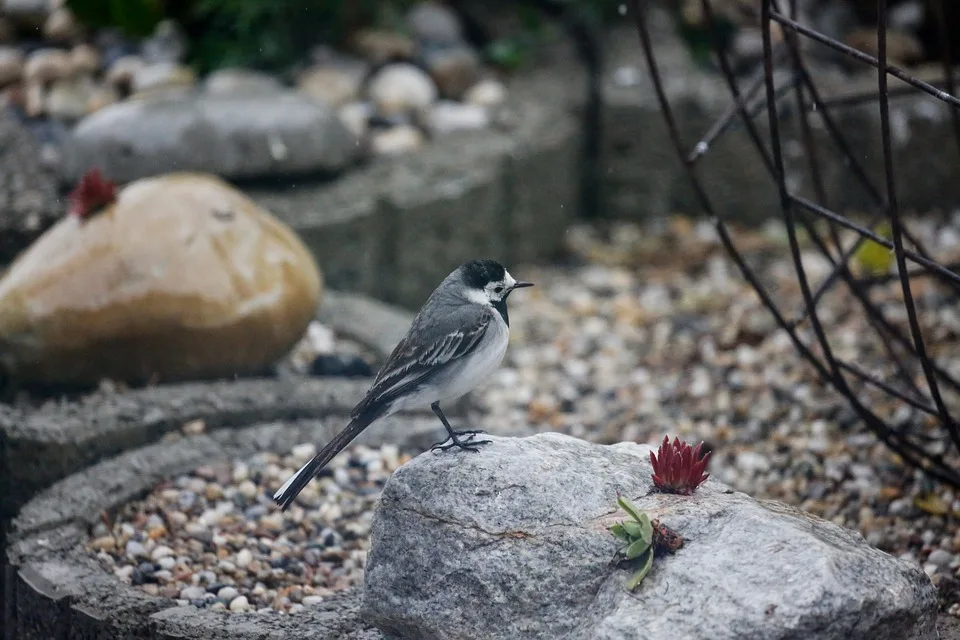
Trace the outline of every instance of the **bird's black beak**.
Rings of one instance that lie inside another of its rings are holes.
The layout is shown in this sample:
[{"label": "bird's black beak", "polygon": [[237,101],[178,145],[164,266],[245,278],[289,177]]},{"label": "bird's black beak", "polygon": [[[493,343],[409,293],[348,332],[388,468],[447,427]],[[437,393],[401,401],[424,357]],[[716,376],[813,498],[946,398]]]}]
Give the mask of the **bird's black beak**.
[{"label": "bird's black beak", "polygon": [[515,289],[529,287],[534,286],[534,283],[530,282],[521,281],[517,281],[511,288],[511,289]]}]

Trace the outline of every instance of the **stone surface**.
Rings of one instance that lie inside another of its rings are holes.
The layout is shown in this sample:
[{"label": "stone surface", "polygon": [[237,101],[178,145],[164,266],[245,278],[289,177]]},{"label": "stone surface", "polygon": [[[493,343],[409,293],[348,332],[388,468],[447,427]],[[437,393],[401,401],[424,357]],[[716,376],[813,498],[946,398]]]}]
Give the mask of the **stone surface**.
[{"label": "stone surface", "polygon": [[39,384],[96,385],[102,378],[137,383],[217,377],[256,372],[274,362],[296,343],[315,313],[322,289],[322,278],[310,253],[291,230],[235,189],[213,176],[182,173],[136,181],[119,190],[116,201],[86,218],[73,215],[63,218],[15,261],[0,282],[0,337],[7,371],[16,381]]},{"label": "stone surface", "polygon": [[203,89],[210,95],[270,95],[283,91],[283,86],[278,79],[267,73],[241,68],[221,68],[211,73],[203,79]]},{"label": "stone surface", "polygon": [[[711,479],[689,498],[651,492],[649,446],[632,443],[600,446],[559,434],[547,433],[522,439],[497,438],[479,453],[456,456],[421,455],[395,472],[383,490],[374,524],[365,576],[363,614],[389,638],[610,638],[639,637],[651,639],[800,638],[935,640],[936,589],[918,566],[872,548],[857,534],[780,503],[756,501]],[[630,572],[610,562],[619,545],[605,528],[626,516],[614,507],[618,491],[686,538],[682,549],[658,560],[634,594],[623,586]]]},{"label": "stone surface", "polygon": [[73,132],[65,153],[67,159],[65,175],[66,182],[74,182],[91,167],[98,166],[108,178],[122,182],[173,171],[206,171],[229,179],[333,173],[339,171],[354,161],[358,153],[357,138],[345,127],[335,112],[291,91],[266,95],[222,96],[218,95],[164,96],[143,100],[133,100],[106,107],[81,120]]},{"label": "stone surface", "polygon": [[0,262],[6,263],[56,221],[65,211],[65,207],[60,201],[56,174],[44,162],[43,145],[33,131],[9,109],[0,109]]}]

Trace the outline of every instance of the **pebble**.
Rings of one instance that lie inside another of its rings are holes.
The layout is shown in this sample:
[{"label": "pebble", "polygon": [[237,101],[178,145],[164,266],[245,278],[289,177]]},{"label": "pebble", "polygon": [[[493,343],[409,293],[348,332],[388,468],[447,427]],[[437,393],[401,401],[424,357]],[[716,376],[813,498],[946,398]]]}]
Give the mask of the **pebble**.
[{"label": "pebble", "polygon": [[240,595],[231,600],[229,604],[229,608],[231,612],[243,612],[249,610],[250,606],[248,600],[246,596]]},{"label": "pebble", "polygon": [[418,40],[433,44],[446,45],[455,44],[463,41],[463,28],[457,15],[450,7],[435,1],[426,0],[413,5],[408,11],[405,17],[406,24],[411,34]]},{"label": "pebble", "polygon": [[20,50],[14,47],[6,46],[0,46],[0,87],[16,82],[20,79],[24,69],[24,55]]},{"label": "pebble", "polygon": [[435,83],[428,74],[415,65],[407,63],[397,63],[384,66],[369,79],[367,87],[367,96],[375,104],[380,115],[388,116],[406,112],[425,109],[437,99],[438,91]]},{"label": "pebble", "polygon": [[465,103],[491,109],[499,107],[506,101],[507,95],[506,87],[501,82],[491,79],[484,79],[479,81],[467,90],[463,98]]},{"label": "pebble", "polygon": [[[87,547],[107,571],[147,593],[178,600],[179,605],[232,612],[274,610],[291,614],[338,591],[362,584],[372,511],[384,482],[397,467],[410,458],[393,445],[374,450],[358,444],[331,465],[335,473],[312,481],[286,513],[276,509],[268,498],[298,467],[316,453],[315,444],[304,441],[283,455],[264,453],[246,459],[206,465],[186,474],[161,483],[145,498],[120,507],[113,526],[96,528]],[[124,540],[120,548],[106,541]],[[174,525],[173,514],[181,514]],[[253,498],[243,497],[242,490]]]},{"label": "pebble", "polygon": [[248,567],[253,560],[253,556],[252,552],[248,549],[243,549],[239,551],[236,557],[236,564],[238,568],[244,569]]},{"label": "pebble", "polygon": [[439,94],[445,98],[453,100],[461,100],[469,89],[479,80],[482,68],[479,55],[469,46],[462,46],[446,47],[429,51],[423,55],[423,63],[438,88]]},{"label": "pebble", "polygon": [[401,155],[418,151],[424,147],[425,143],[424,135],[415,127],[408,125],[400,125],[390,129],[374,131],[371,135],[371,146],[375,154],[383,156],[392,156]]},{"label": "pebble", "polygon": [[227,586],[222,588],[217,591],[217,598],[227,603],[231,603],[240,595],[237,589],[231,586]]},{"label": "pebble", "polygon": [[490,117],[488,111],[484,108],[479,106],[450,101],[439,101],[430,108],[427,117],[427,126],[432,133],[441,135],[461,131],[477,130],[487,128],[490,123]]}]

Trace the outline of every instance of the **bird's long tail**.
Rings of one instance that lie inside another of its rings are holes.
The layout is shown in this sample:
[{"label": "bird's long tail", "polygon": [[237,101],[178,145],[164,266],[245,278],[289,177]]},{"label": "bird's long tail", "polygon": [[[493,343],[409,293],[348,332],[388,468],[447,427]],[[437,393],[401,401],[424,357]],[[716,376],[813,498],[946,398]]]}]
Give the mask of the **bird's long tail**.
[{"label": "bird's long tail", "polygon": [[273,496],[274,501],[285,511],[309,482],[341,451],[379,416],[357,416],[318,453],[308,462],[289,478]]}]

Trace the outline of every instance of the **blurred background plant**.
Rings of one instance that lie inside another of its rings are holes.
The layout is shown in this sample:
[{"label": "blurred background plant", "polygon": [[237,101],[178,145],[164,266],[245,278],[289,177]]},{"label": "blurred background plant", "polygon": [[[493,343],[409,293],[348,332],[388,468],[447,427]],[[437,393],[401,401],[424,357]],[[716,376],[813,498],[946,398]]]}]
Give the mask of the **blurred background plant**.
[{"label": "blurred background plant", "polygon": [[[402,14],[415,4],[415,0],[67,0],[67,5],[84,24],[96,28],[116,28],[129,39],[149,36],[161,21],[171,18],[182,27],[191,44],[187,61],[202,73],[218,68],[236,66],[272,71],[285,69],[302,58],[304,53],[319,43],[342,47],[357,29],[374,27],[402,33],[406,30]],[[519,69],[543,40],[555,37],[557,32],[545,20],[544,15],[571,12],[576,19],[599,24],[618,16],[618,4],[599,0],[526,0],[522,2],[503,3],[500,9],[512,12],[522,28],[521,32],[479,43],[490,62],[505,69]]]}]

